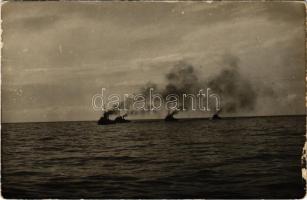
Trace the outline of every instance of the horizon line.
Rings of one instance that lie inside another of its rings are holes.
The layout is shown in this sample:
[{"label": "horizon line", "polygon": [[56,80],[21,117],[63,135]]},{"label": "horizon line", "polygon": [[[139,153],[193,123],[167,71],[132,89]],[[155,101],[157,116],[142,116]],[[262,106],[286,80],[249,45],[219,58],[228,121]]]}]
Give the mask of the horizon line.
[{"label": "horizon line", "polygon": [[[93,122],[98,121],[94,119],[92,120],[79,120],[55,121],[33,121],[15,122],[3,122],[1,119],[1,124],[14,124],[21,123],[19,124],[26,123],[55,123],[74,122]],[[265,117],[287,117],[302,116],[306,116],[306,112],[305,114],[298,114],[280,115],[253,115],[247,116],[249,115],[243,116],[227,116],[221,118],[246,118]],[[144,119],[140,118],[135,118],[137,119],[132,119],[133,121],[137,121],[154,120],[164,120],[164,118],[148,118]],[[183,118],[178,117],[177,119],[209,119],[212,117],[181,117]]]}]

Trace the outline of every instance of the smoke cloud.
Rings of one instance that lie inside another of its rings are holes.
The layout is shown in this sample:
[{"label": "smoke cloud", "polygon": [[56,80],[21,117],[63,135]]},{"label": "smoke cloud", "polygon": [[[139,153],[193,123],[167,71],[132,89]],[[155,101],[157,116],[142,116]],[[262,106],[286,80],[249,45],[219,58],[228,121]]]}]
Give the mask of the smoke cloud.
[{"label": "smoke cloud", "polygon": [[174,66],[169,73],[166,74],[166,77],[167,83],[163,91],[163,96],[166,96],[170,94],[175,94],[181,96],[184,94],[192,93],[191,94],[197,93],[196,89],[199,89],[199,79],[197,75],[194,67],[190,64],[184,62],[180,62]]},{"label": "smoke cloud", "polygon": [[241,75],[238,64],[239,64],[239,58],[228,54],[225,58],[225,62],[228,66],[224,69],[216,76],[210,79],[208,83],[208,87],[218,94],[219,94],[222,100],[222,112],[229,113],[233,113],[239,111],[250,111],[254,110],[257,102],[257,93],[254,88],[250,81]]},{"label": "smoke cloud", "polygon": [[[150,96],[149,95],[151,88],[156,94],[160,94],[164,98],[171,94],[173,95],[177,95],[179,102],[182,102],[183,94],[194,94],[196,97],[200,89],[210,88],[212,92],[220,96],[221,100],[221,113],[234,113],[244,111],[253,111],[257,105],[258,95],[260,91],[256,90],[257,86],[257,82],[252,82],[243,75],[240,71],[239,63],[240,61],[238,57],[231,55],[224,55],[224,67],[217,75],[210,77],[206,81],[200,78],[198,69],[191,64],[183,61],[177,62],[165,76],[166,83],[161,87],[154,83],[149,82],[140,88],[139,92],[149,101]],[[179,105],[180,110],[184,109],[188,111],[191,107],[192,101],[186,100],[184,105]],[[130,110],[128,114],[143,114],[148,113],[145,111],[134,111]],[[274,95],[274,91],[270,88],[262,87],[262,91],[269,91],[270,95]],[[178,113],[170,110],[168,110],[168,114],[174,115]],[[147,104],[147,111],[151,105]],[[213,105],[213,102],[209,101],[209,103]],[[154,113],[159,111],[150,111]]]}]

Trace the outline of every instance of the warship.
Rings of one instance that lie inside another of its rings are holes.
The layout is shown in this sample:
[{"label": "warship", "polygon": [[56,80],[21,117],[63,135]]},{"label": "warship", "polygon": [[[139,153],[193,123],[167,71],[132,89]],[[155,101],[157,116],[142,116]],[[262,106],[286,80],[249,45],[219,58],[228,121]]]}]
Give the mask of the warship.
[{"label": "warship", "polygon": [[127,123],[131,121],[124,118],[128,116],[127,112],[126,114],[125,114],[122,116],[120,116],[116,117],[114,121],[116,122],[114,123]]},{"label": "warship", "polygon": [[127,114],[122,115],[124,116],[119,116],[117,117],[113,120],[112,120],[108,117],[116,112],[113,110],[109,110],[111,111],[107,111],[103,113],[103,116],[101,116],[97,123],[99,124],[97,125],[106,125],[120,123],[127,123],[131,121],[124,118],[127,117]]},{"label": "warship", "polygon": [[164,120],[168,122],[178,121],[178,119],[174,118],[174,115],[178,113],[178,110],[173,110],[175,111],[168,111],[168,113]]},{"label": "warship", "polygon": [[219,115],[219,114],[221,111],[221,109],[217,111],[211,118],[211,120],[217,120],[222,119]]}]

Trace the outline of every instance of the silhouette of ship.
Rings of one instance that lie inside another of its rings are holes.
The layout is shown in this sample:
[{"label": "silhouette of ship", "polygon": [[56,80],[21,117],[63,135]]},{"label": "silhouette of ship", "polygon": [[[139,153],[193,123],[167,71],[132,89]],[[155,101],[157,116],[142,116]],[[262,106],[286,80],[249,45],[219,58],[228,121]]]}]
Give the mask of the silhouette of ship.
[{"label": "silhouette of ship", "polygon": [[130,120],[126,120],[125,117],[128,115],[126,114],[122,115],[124,116],[120,116],[116,117],[114,121],[116,122],[114,123],[126,123],[130,122]]},{"label": "silhouette of ship", "polygon": [[98,120],[98,125],[106,125],[120,123],[127,123],[131,121],[124,118],[128,115],[126,113],[125,115],[116,117],[115,120],[113,120],[109,119],[109,116],[115,112],[113,111],[106,111],[108,112],[104,112],[103,116]]},{"label": "silhouette of ship", "polygon": [[218,110],[211,118],[211,120],[217,120],[222,119],[219,115],[219,114],[221,111],[222,110]]},{"label": "silhouette of ship", "polygon": [[175,110],[171,112],[169,110],[168,113],[164,120],[168,122],[171,122],[178,121],[178,119],[174,118],[174,115],[178,113],[178,112],[179,111]]}]

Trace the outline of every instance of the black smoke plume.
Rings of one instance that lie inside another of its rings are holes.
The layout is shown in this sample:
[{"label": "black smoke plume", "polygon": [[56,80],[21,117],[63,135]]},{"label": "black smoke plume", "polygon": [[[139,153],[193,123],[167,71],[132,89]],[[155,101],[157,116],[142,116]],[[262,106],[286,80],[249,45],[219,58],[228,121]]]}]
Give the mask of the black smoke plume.
[{"label": "black smoke plume", "polygon": [[170,72],[166,74],[167,85],[166,86],[164,90],[164,95],[172,94],[176,94],[180,96],[185,93],[185,94],[197,92],[194,90],[197,89],[198,85],[198,77],[195,70],[193,65],[184,62],[180,62],[172,68]]},{"label": "black smoke plume", "polygon": [[225,64],[228,64],[229,66],[221,71],[218,75],[210,79],[208,83],[208,87],[221,96],[221,104],[222,112],[229,113],[233,113],[239,111],[251,111],[255,108],[257,100],[257,94],[255,90],[250,81],[242,76],[239,70],[239,58],[232,56],[225,56]]},{"label": "black smoke plume", "polygon": [[[194,94],[196,95],[199,91],[201,89],[198,76],[194,66],[188,63],[181,61],[175,65],[165,77],[167,82],[166,87],[162,90],[162,94],[164,98],[170,94],[174,94],[178,96],[179,98],[178,97],[179,102],[183,102],[183,94]],[[179,105],[180,108],[189,109],[191,106],[191,101],[186,101],[185,105]],[[177,114],[177,111],[176,113],[173,114]]]},{"label": "black smoke plume", "polygon": [[[140,88],[139,92],[145,96],[146,100],[148,103],[150,89],[152,88],[155,93],[161,94],[163,98],[171,94],[173,95],[177,95],[179,103],[182,103],[183,94],[192,94],[196,96],[199,92],[200,89],[210,88],[212,92],[220,96],[221,102],[221,113],[234,113],[240,111],[250,111],[254,110],[257,102],[257,93],[251,82],[240,73],[239,62],[239,58],[231,55],[226,55],[224,58],[224,64],[225,66],[221,72],[215,76],[211,77],[208,81],[201,79],[198,75],[198,69],[191,64],[181,61],[174,65],[171,69],[165,76],[166,84],[162,87],[159,88],[157,84],[149,82]],[[184,107],[178,104],[178,108],[188,110],[191,108],[191,101],[186,99]],[[129,110],[128,114],[145,114],[147,111],[139,111]],[[178,111],[171,110],[167,110],[168,114],[172,116],[178,113]],[[150,106],[147,102],[148,110]]]}]

